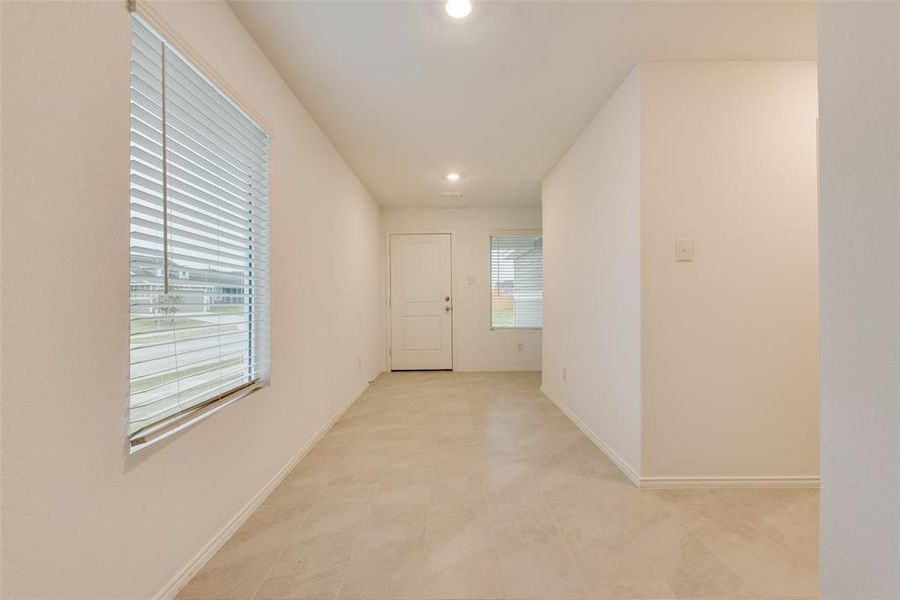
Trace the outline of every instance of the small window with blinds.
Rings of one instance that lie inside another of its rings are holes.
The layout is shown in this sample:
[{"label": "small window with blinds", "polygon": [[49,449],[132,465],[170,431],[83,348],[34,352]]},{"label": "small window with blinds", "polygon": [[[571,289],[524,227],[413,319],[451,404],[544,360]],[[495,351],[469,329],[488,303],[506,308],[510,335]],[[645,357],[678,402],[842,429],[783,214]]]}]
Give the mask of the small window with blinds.
[{"label": "small window with blinds", "polygon": [[541,329],[543,324],[543,255],[541,234],[537,232],[492,235],[490,247],[491,257],[491,329]]},{"label": "small window with blinds", "polygon": [[167,436],[257,388],[268,377],[268,175],[269,135],[137,15],[132,16],[130,220],[130,386],[129,435],[132,451]]}]

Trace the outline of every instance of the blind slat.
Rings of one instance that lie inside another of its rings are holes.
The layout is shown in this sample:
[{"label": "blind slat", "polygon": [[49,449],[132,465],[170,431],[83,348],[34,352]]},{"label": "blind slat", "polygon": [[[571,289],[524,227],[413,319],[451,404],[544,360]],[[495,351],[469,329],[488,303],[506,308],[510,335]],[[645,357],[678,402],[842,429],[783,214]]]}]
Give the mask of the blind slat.
[{"label": "blind slat", "polygon": [[[253,239],[255,245],[265,245],[267,238],[265,231],[267,220],[261,220],[259,224],[254,223],[249,225],[237,223],[220,219],[195,208],[174,202],[174,207],[170,209],[169,219],[170,227],[177,225],[227,235],[232,239],[240,240],[246,243],[249,226],[251,233],[256,233]],[[152,214],[161,220],[163,215],[162,206],[161,189],[156,192],[135,186],[133,181],[132,194],[132,213]]]}]

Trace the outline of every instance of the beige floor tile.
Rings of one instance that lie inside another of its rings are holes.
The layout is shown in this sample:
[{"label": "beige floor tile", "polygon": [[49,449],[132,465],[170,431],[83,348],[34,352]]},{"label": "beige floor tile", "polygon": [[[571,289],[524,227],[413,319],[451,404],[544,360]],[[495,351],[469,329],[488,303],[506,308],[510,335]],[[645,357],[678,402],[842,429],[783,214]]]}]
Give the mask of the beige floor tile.
[{"label": "beige floor tile", "polygon": [[504,589],[507,595],[519,598],[550,598],[569,599],[586,597],[584,586],[579,573],[547,509],[542,505],[520,504],[491,504],[489,508],[500,560]]},{"label": "beige floor tile", "polygon": [[426,505],[431,504],[433,483],[433,467],[420,467],[419,468],[393,469],[386,471],[382,476],[376,499],[377,503],[419,504]]},{"label": "beige floor tile", "polygon": [[[809,506],[804,506],[811,490],[752,490],[660,490],[655,493],[676,516],[759,594],[777,596],[815,596],[818,592],[818,522],[808,518]],[[815,505],[812,510],[817,513]]]},{"label": "beige floor tile", "polygon": [[743,598],[758,600],[814,600],[817,592],[818,554],[818,490],[640,490],[539,391],[540,373],[384,373],[362,396],[178,596],[182,600],[320,600],[346,598],[473,600],[477,599],[564,600],[583,597],[598,599]]},{"label": "beige floor tile", "polygon": [[570,464],[567,462],[561,465],[549,466],[541,469],[540,483],[542,488],[542,496],[546,504],[551,505],[563,503],[578,503],[595,501],[597,496],[588,479],[574,470]]},{"label": "beige floor tile", "polygon": [[484,488],[489,502],[502,503],[512,502],[523,503],[543,503],[543,497],[542,474],[539,468],[523,460],[503,459],[505,457],[493,457],[495,459],[486,464],[482,473]]},{"label": "beige floor tile", "polygon": [[318,499],[319,503],[374,502],[379,492],[382,479],[384,472],[364,472],[339,475],[331,479],[320,494]]},{"label": "beige floor tile", "polygon": [[604,477],[612,474],[617,475],[621,475],[620,471],[611,460],[602,453],[590,440],[582,436],[582,438],[574,443],[568,448],[567,452],[572,462],[581,474],[587,477]]},{"label": "beige floor tile", "polygon": [[479,465],[464,461],[445,460],[437,462],[433,471],[433,476],[431,504],[460,503],[477,503],[484,502],[486,497]]},{"label": "beige floor tile", "polygon": [[672,514],[690,529],[705,524],[708,519],[726,520],[738,518],[736,514],[719,498],[709,490],[703,489],[673,489],[669,490],[651,490],[652,495],[661,500]]},{"label": "beige floor tile", "polygon": [[243,600],[251,598],[272,564],[282,552],[288,543],[291,535],[301,524],[306,512],[303,508],[270,505],[260,507],[189,583],[177,595],[178,600]]},{"label": "beige floor tile", "polygon": [[811,568],[818,569],[819,521],[818,489],[763,489],[761,490],[720,490],[712,493],[721,498],[723,503],[741,518],[776,541],[781,542]]},{"label": "beige floor tile", "polygon": [[313,510],[270,570],[255,596],[256,600],[298,600],[302,599],[323,600],[336,597],[355,546],[370,514],[370,506],[362,504],[323,504]]},{"label": "beige floor tile", "polygon": [[627,532],[657,571],[666,581],[676,595],[683,598],[702,597],[724,597],[745,598],[753,595],[745,582],[688,529],[656,498],[645,497],[643,501],[624,505],[613,505],[613,511]]},{"label": "beige floor tile", "polygon": [[314,503],[327,484],[325,481],[308,481],[293,479],[285,479],[269,496],[265,502],[270,505],[278,505],[310,508]]},{"label": "beige floor tile", "polygon": [[504,597],[499,555],[495,544],[487,504],[442,504],[431,506],[428,510],[426,525],[426,567],[424,597],[431,599],[488,599]]},{"label": "beige floor tile", "polygon": [[649,495],[648,491],[639,489],[620,472],[592,476],[587,478],[590,485],[601,502],[607,504],[628,504],[645,502]]},{"label": "beige floor tile", "polygon": [[425,521],[427,507],[413,504],[377,504],[372,507],[372,512],[347,569],[339,597],[345,599],[417,599],[422,597],[424,587],[425,543]]},{"label": "beige floor tile", "polygon": [[813,596],[818,593],[818,570],[807,564],[787,547],[755,529],[749,523],[736,519],[709,519],[704,522],[695,524],[692,531],[734,571],[743,578],[756,593],[768,596],[780,596],[799,595]]},{"label": "beige floor tile", "polygon": [[366,455],[337,455],[330,453],[321,452],[314,448],[294,469],[285,479],[285,483],[291,486],[291,482],[314,481],[326,484],[337,477],[346,475],[384,472],[389,464],[391,457],[387,455],[370,454]]},{"label": "beige floor tile", "polygon": [[571,503],[555,506],[552,510],[552,515],[564,538],[584,579],[591,598],[602,599],[618,599],[675,598],[674,594],[666,583],[641,553],[622,527],[610,507],[597,503]]}]

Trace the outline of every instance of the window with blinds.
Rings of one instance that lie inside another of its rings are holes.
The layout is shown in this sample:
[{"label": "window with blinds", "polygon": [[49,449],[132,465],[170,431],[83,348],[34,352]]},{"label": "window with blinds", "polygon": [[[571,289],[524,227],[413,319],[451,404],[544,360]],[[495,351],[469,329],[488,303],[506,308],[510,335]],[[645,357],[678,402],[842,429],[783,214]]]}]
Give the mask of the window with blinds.
[{"label": "window with blinds", "polygon": [[542,238],[540,233],[513,233],[491,236],[491,329],[541,329],[543,322],[543,261]]},{"label": "window with blinds", "polygon": [[171,433],[256,388],[268,375],[268,175],[269,135],[231,101],[139,16],[132,16],[130,222],[130,392],[129,435],[133,450]]}]

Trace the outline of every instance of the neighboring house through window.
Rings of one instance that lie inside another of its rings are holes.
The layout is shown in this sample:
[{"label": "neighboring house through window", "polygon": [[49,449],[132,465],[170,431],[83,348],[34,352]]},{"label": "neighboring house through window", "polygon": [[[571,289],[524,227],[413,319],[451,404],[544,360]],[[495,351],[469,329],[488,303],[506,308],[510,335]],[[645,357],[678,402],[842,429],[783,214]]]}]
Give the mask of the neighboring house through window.
[{"label": "neighboring house through window", "polygon": [[525,232],[491,235],[491,329],[541,329],[543,324],[543,253],[542,238],[540,232]]}]

